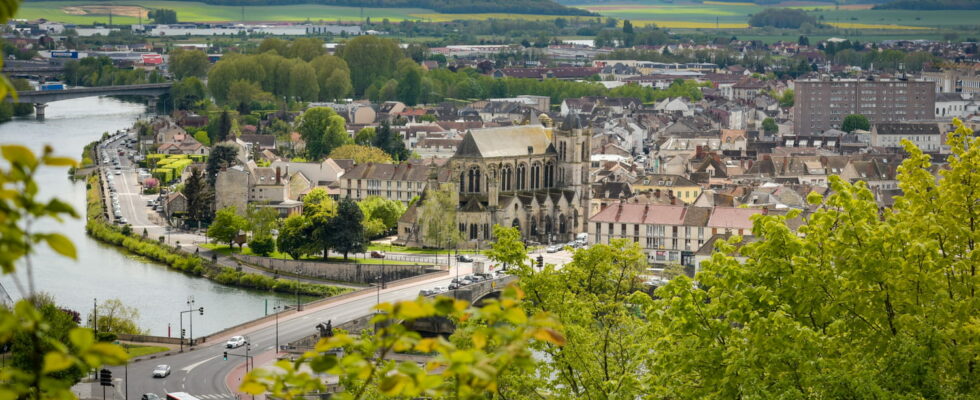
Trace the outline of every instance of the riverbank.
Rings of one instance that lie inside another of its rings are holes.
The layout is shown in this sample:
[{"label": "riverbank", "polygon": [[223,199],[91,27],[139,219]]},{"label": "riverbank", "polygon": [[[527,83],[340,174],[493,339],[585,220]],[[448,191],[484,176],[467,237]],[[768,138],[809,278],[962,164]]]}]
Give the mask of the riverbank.
[{"label": "riverbank", "polygon": [[128,252],[166,265],[170,268],[190,275],[209,279],[220,284],[244,288],[290,294],[297,294],[321,297],[330,297],[348,292],[350,289],[333,286],[307,283],[244,272],[231,267],[219,265],[193,254],[186,253],[178,247],[171,246],[140,236],[125,228],[118,228],[107,223],[105,218],[106,212],[99,176],[93,174],[87,181],[87,220],[85,228],[89,236],[98,241],[124,249]]}]

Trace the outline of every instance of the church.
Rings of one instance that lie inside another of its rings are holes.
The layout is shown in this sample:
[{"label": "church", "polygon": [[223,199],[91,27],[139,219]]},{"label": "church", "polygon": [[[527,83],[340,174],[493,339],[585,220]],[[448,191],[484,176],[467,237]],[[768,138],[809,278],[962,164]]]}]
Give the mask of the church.
[{"label": "church", "polygon": [[[454,155],[442,169],[448,169],[449,182],[441,184],[444,189],[448,186],[458,194],[456,217],[461,237],[460,248],[485,248],[492,239],[492,227],[496,225],[518,227],[526,241],[546,244],[569,242],[578,233],[585,231],[590,190],[589,183],[590,140],[591,131],[578,116],[566,116],[557,127],[546,114],[539,116],[540,125],[524,125],[468,130]],[[399,242],[411,246],[436,245],[425,243],[417,207],[411,207],[399,223]],[[432,187],[439,184],[431,178],[427,186]],[[431,176],[443,175],[448,171],[439,171]]]}]

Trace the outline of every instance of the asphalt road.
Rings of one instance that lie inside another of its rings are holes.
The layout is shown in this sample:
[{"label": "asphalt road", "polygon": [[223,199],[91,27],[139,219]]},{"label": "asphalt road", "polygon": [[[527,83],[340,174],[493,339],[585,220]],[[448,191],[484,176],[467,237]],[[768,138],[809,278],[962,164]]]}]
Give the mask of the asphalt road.
[{"label": "asphalt road", "polygon": [[[128,391],[130,399],[137,399],[144,393],[155,393],[162,396],[169,392],[187,392],[201,398],[211,400],[236,398],[231,389],[227,387],[225,379],[232,370],[244,363],[244,358],[231,356],[226,362],[222,356],[226,350],[231,354],[244,354],[244,348],[225,349],[225,336],[194,350],[166,357],[132,363],[128,367],[129,380]],[[330,320],[335,326],[369,314],[379,300],[377,292],[369,292],[354,298],[312,309],[307,309],[280,319],[278,326],[278,343],[282,345],[317,332],[314,325]],[[256,356],[260,353],[272,352],[276,345],[276,328],[274,322],[250,330],[232,333],[227,336],[246,335],[252,344],[250,355]],[[448,277],[380,291],[380,302],[387,302],[414,299],[422,289],[428,289],[438,286],[447,287],[452,277]],[[165,378],[152,378],[152,371],[157,364],[169,364],[172,368],[172,374]],[[116,398],[122,399],[125,386],[120,380],[116,386]],[[124,367],[112,367],[114,378],[124,378]],[[461,273],[465,274],[470,272],[469,264],[464,264]]]}]

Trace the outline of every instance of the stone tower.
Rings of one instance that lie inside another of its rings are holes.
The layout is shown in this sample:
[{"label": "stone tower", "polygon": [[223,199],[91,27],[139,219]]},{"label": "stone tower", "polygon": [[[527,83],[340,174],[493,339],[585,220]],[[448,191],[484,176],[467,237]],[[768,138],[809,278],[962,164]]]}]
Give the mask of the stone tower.
[{"label": "stone tower", "polygon": [[560,168],[559,183],[567,190],[573,191],[576,195],[574,207],[578,210],[578,214],[574,221],[573,230],[584,230],[588,215],[588,204],[591,192],[591,186],[589,180],[590,146],[591,130],[582,118],[575,114],[566,116],[556,130],[554,139],[559,161]]}]

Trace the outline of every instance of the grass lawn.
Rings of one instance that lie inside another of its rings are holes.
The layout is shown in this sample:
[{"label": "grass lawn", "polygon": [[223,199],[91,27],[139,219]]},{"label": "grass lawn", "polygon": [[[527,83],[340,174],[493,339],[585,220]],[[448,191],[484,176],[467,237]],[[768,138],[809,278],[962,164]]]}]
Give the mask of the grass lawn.
[{"label": "grass lawn", "polygon": [[147,355],[161,352],[169,350],[169,348],[161,346],[145,346],[125,344],[123,346],[127,353],[129,354],[130,358],[133,358]]},{"label": "grass lawn", "polygon": [[[64,8],[94,5],[117,4],[121,6],[138,6],[148,9],[168,8],[176,10],[179,22],[242,22],[242,6],[211,5],[198,2],[142,0],[115,3],[88,1],[43,1],[22,3],[14,18],[32,19],[43,18],[56,21],[79,24],[106,23],[108,19],[108,14],[96,14],[80,15],[67,13]],[[362,19],[360,7],[350,7],[309,4],[262,6],[245,6],[245,20],[253,22],[286,21],[298,22],[309,21],[358,21]],[[393,21],[408,19],[420,19],[410,14],[441,15],[430,10],[417,8],[363,8],[363,16],[379,20],[386,18]],[[113,24],[135,24],[139,20],[134,16],[122,16],[113,14]]]},{"label": "grass lawn", "polygon": [[[345,263],[354,262],[362,264],[376,264],[399,265],[405,265],[428,264],[423,262],[415,262],[396,260],[385,260],[373,258],[356,258],[352,256],[346,261],[341,257],[331,257],[325,262]],[[250,255],[255,255],[250,248],[245,247],[242,251],[238,247],[230,248],[228,245],[208,243],[210,244],[199,244],[200,247],[206,248],[217,252],[223,255],[237,254]],[[293,260],[293,258],[287,254],[276,251],[267,257],[278,259],[289,260]],[[325,261],[320,257],[310,256],[301,258],[301,260],[316,261]],[[369,248],[369,251],[378,249]],[[419,253],[422,254],[432,254],[430,253]]]}]

